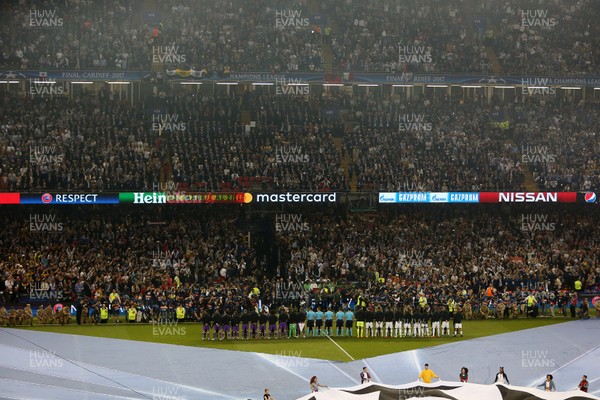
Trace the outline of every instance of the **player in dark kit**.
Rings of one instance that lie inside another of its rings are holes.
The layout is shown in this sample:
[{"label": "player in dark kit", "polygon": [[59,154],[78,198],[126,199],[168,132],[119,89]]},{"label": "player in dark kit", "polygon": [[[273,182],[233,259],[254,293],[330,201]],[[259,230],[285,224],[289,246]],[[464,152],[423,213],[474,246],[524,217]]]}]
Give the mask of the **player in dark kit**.
[{"label": "player in dark kit", "polygon": [[362,307],[357,307],[357,310],[355,316],[357,323],[357,337],[364,337],[366,332],[365,331],[365,312]]},{"label": "player in dark kit", "polygon": [[250,322],[251,338],[253,339],[257,338],[257,331],[259,320],[259,316],[255,309],[254,311],[251,312],[250,317]]},{"label": "player in dark kit", "polygon": [[343,310],[339,309],[336,313],[335,315],[336,319],[336,336],[342,336],[344,331],[344,314]]},{"label": "player in dark kit", "polygon": [[222,327],[220,340],[224,340],[222,339],[228,339],[229,337],[230,332],[231,328],[231,316],[226,313],[224,313],[222,317],[222,321],[221,326]]},{"label": "player in dark kit", "polygon": [[279,337],[287,337],[288,326],[289,316],[285,309],[282,309],[282,310],[279,315]]},{"label": "player in dark kit", "polygon": [[221,320],[222,318],[218,311],[216,311],[213,316],[212,318],[213,326],[213,340],[216,340],[219,336],[220,338],[221,328]]},{"label": "player in dark kit", "polygon": [[277,323],[278,319],[276,314],[272,313],[267,315],[267,319],[269,324],[269,339],[271,338],[275,338],[277,333]]},{"label": "player in dark kit", "polygon": [[266,326],[268,319],[267,314],[266,316],[265,312],[263,312],[259,314],[259,316],[258,321],[259,319],[260,338],[263,339],[265,338]]},{"label": "player in dark kit", "polygon": [[450,326],[449,321],[451,317],[451,316],[450,312],[446,309],[444,309],[441,314],[442,322],[442,326],[441,324],[442,331],[441,335],[444,336],[450,336]]},{"label": "player in dark kit", "polygon": [[232,331],[231,335],[233,339],[239,339],[239,327],[241,319],[239,313],[235,312],[231,315],[231,325]]},{"label": "player in dark kit", "polygon": [[429,337],[430,334],[429,329],[429,321],[431,320],[431,316],[430,312],[426,309],[426,310],[422,312],[421,331],[421,336],[424,336]]},{"label": "player in dark kit", "polygon": [[299,336],[305,337],[305,332],[304,330],[306,322],[305,322],[307,318],[307,314],[303,310],[299,310],[296,315],[296,320],[298,327],[298,336]]},{"label": "player in dark kit", "polygon": [[458,332],[460,331],[461,338],[463,336],[462,323],[463,318],[462,309],[459,307],[457,307],[456,311],[453,318],[454,328],[454,336],[456,337]]},{"label": "player in dark kit", "polygon": [[293,308],[289,315],[289,321],[288,338],[292,337],[296,338],[298,335],[297,327],[298,327],[297,321],[298,319],[298,314]]},{"label": "player in dark kit", "polygon": [[206,310],[202,312],[201,320],[203,328],[202,336],[202,340],[210,340],[210,333],[211,323],[212,319],[210,314]]},{"label": "player in dark kit", "polygon": [[247,310],[245,308],[240,318],[241,319],[242,327],[242,338],[244,339],[248,339],[248,332],[250,320],[250,315],[249,315]]},{"label": "player in dark kit", "polygon": [[440,328],[441,312],[439,311],[439,307],[435,307],[434,310],[431,315],[431,319],[432,323],[431,322],[432,330],[432,336],[435,337],[439,337],[440,335]]}]

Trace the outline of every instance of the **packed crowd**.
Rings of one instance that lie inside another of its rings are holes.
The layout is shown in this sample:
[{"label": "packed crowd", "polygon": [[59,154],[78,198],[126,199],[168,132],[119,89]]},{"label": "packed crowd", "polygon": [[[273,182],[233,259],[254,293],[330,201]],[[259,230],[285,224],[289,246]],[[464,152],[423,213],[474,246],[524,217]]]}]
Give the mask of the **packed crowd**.
[{"label": "packed crowd", "polygon": [[488,22],[488,36],[485,40],[486,45],[492,46],[495,50],[502,67],[502,72],[508,74],[517,74],[528,73],[546,75],[589,75],[594,74],[600,61],[600,55],[597,50],[599,33],[597,24],[595,22],[600,15],[600,9],[595,1],[583,1],[572,3],[554,1],[542,2],[532,0],[524,1],[511,0],[500,2],[488,0],[478,3],[478,12],[482,18]]},{"label": "packed crowd", "polygon": [[[35,7],[27,7],[23,1],[13,0],[2,4],[0,67],[7,69],[186,69],[221,74],[243,71],[323,71],[329,63],[334,71],[414,72],[449,73],[575,75],[594,74],[599,61],[597,20],[600,13],[596,1],[586,0],[577,2],[497,1],[470,2],[433,0],[393,2],[347,0],[318,2],[291,0],[268,4],[255,0],[229,0],[216,4],[208,1],[166,0],[151,9],[137,8],[124,1],[98,2],[83,0],[48,0]],[[500,71],[490,60],[489,51],[497,55]]]},{"label": "packed crowd", "polygon": [[[0,137],[0,189],[6,191],[92,191],[155,190],[167,181],[175,182],[172,189],[191,191],[220,191],[258,189],[272,191],[348,191],[354,181],[358,191],[454,191],[523,190],[526,173],[531,173],[540,189],[572,191],[598,190],[600,182],[597,131],[600,116],[592,104],[567,101],[563,98],[507,102],[433,96],[417,96],[410,100],[401,100],[399,96],[361,95],[316,95],[292,97],[249,91],[241,95],[200,95],[186,94],[155,96],[136,106],[116,101],[107,90],[97,96],[77,97],[73,99],[7,96],[0,107],[5,116]],[[242,117],[247,114],[256,125],[241,124]],[[326,110],[335,110],[340,115],[330,119]]]},{"label": "packed crowd", "polygon": [[[292,280],[303,280],[307,276],[315,280],[329,282],[349,281],[372,282],[365,299],[388,306],[405,305],[416,306],[420,292],[426,293],[430,305],[446,304],[450,297],[458,303],[469,301],[476,314],[485,304],[493,306],[500,302],[521,304],[532,290],[539,299],[539,303],[549,305],[551,301],[558,306],[568,300],[578,278],[583,288],[599,288],[598,247],[593,235],[594,223],[581,215],[566,217],[555,211],[544,214],[547,226],[531,224],[530,212],[455,210],[449,215],[444,210],[420,209],[415,207],[392,217],[385,215],[349,218],[319,218],[309,222],[312,231],[281,237],[282,246],[289,250],[290,260],[287,269]],[[540,215],[541,209],[537,209],[533,215]],[[494,291],[490,294],[487,289],[491,286]]]},{"label": "packed crowd", "polygon": [[491,73],[491,66],[484,48],[482,41],[469,35],[469,23],[462,14],[460,1],[441,2],[437,0],[392,2],[347,0],[323,2],[324,11],[332,21],[332,48],[341,71],[383,72],[394,73],[410,72],[441,73],[447,72],[460,73]]},{"label": "packed crowd", "polygon": [[[149,10],[122,1],[102,2],[71,0],[48,0],[42,5],[27,7],[17,0],[4,4],[2,35],[2,59],[0,65],[6,68],[36,69],[41,68],[82,69],[102,68],[119,69],[149,69],[154,66],[226,73],[230,71],[267,71],[322,70],[321,35],[314,33],[314,27],[308,19],[298,28],[288,25],[284,30],[277,22],[277,10],[290,10],[304,10],[304,15],[291,18],[295,20],[308,18],[305,1],[292,0],[268,6],[263,2],[234,0],[217,3],[206,1],[172,0],[160,2],[156,8]],[[44,11],[53,13],[49,17]]]},{"label": "packed crowd", "polygon": [[[156,98],[135,107],[113,100],[109,94],[72,99],[6,98],[2,108],[6,118],[2,126],[0,187],[4,190],[17,191],[51,190],[90,191],[151,190],[162,182],[173,180],[181,190],[213,191],[249,188],[252,184],[271,190],[311,191],[348,190],[348,184],[340,167],[340,155],[334,146],[331,132],[320,118],[320,106],[327,103],[299,98],[293,100],[272,96],[209,96],[197,97],[190,95],[165,99]],[[245,109],[259,125],[247,132],[239,121]],[[164,122],[173,118],[179,122]]]},{"label": "packed crowd", "polygon": [[[509,212],[500,208],[475,211],[439,206],[434,209],[410,208],[400,212],[382,210],[378,215],[353,214],[338,210],[325,213],[312,212],[304,216],[310,229],[299,232],[277,232],[270,246],[278,251],[265,251],[247,242],[242,231],[236,228],[238,221],[245,218],[243,208],[221,209],[217,218],[211,211],[161,209],[152,213],[123,209],[107,213],[101,209],[74,212],[54,211],[62,229],[42,232],[31,229],[31,214],[5,210],[7,223],[3,232],[0,289],[2,303],[14,306],[26,301],[38,304],[84,303],[90,312],[106,304],[113,311],[132,309],[141,310],[139,319],[147,321],[177,317],[177,307],[184,307],[184,320],[200,320],[204,317],[237,315],[270,309],[272,314],[298,312],[310,309],[354,311],[385,312],[421,313],[462,309],[467,318],[479,318],[528,315],[524,306],[532,294],[542,315],[575,316],[584,293],[600,292],[599,248],[594,233],[599,216],[589,211],[546,210],[526,208]],[[538,227],[523,222],[524,216],[543,211],[550,225]],[[277,259],[267,254],[281,254]]]}]

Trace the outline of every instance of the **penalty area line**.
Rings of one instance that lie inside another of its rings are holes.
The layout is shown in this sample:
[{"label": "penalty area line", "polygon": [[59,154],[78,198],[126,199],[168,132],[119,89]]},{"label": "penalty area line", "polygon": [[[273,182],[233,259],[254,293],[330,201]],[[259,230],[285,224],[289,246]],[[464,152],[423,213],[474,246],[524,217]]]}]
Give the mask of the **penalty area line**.
[{"label": "penalty area line", "polygon": [[325,336],[333,343],[348,357],[353,361],[355,361],[355,359],[344,349],[335,341],[328,335]]}]

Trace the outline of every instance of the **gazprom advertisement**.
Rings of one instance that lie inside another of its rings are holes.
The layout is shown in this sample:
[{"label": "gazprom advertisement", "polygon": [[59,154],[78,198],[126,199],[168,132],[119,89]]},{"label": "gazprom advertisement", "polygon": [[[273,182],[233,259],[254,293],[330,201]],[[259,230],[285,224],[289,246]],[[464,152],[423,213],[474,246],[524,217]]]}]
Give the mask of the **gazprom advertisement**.
[{"label": "gazprom advertisement", "polygon": [[379,194],[379,203],[479,203],[479,192],[384,192]]},{"label": "gazprom advertisement", "polygon": [[584,203],[597,203],[596,193],[592,192],[579,193],[575,192],[379,192],[379,203]]}]

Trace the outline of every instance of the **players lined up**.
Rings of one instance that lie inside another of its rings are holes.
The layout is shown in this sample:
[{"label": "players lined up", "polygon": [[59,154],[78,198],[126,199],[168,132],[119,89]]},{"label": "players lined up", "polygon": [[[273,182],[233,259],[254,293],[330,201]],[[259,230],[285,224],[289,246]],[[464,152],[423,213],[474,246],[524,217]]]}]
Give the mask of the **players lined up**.
[{"label": "players lined up", "polygon": [[[265,307],[260,312],[256,310],[251,311],[245,310],[241,313],[222,313],[196,310],[193,314],[188,314],[186,308],[181,305],[172,310],[166,309],[157,313],[131,305],[125,308],[126,318],[129,323],[141,322],[160,323],[200,322],[202,326],[202,339],[258,339],[336,336],[377,337],[434,337],[463,335],[462,325],[463,313],[459,306],[453,304],[449,306],[419,307],[414,311],[410,305],[402,309],[377,307],[371,308],[356,306],[354,311],[347,308],[334,311],[330,308],[324,311],[319,307],[310,308],[306,311],[281,308],[279,312],[271,312]],[[62,325],[71,321],[69,307],[64,307],[60,310],[54,310],[50,305],[38,308],[37,317],[39,324],[50,324],[57,321]],[[0,309],[0,325],[33,324],[32,310],[28,305],[21,313]],[[109,319],[109,307],[104,303],[89,319],[91,323],[107,323]],[[88,312],[87,307],[83,307],[82,312],[77,315],[77,324],[88,322]],[[113,316],[114,322],[119,322],[118,311]]]},{"label": "players lined up", "polygon": [[409,306],[402,310],[380,308],[374,311],[357,307],[355,312],[349,309],[340,309],[335,312],[330,309],[324,311],[317,307],[306,312],[281,310],[278,314],[266,311],[260,312],[255,311],[229,314],[203,312],[198,319],[202,325],[202,340],[291,338],[329,336],[386,337],[390,338],[415,337],[463,336],[462,324],[463,316],[461,308],[455,308],[452,313],[444,307],[436,307],[431,311],[427,309],[413,311]]}]

